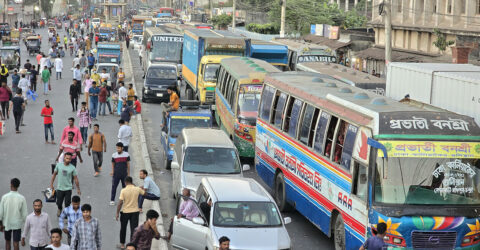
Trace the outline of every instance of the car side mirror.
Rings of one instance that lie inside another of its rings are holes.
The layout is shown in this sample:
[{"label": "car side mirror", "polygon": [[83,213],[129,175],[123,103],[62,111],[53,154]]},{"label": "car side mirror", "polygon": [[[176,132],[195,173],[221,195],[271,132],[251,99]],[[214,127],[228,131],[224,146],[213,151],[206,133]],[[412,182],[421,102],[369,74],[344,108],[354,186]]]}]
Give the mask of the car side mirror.
[{"label": "car side mirror", "polygon": [[179,165],[178,162],[174,161],[172,161],[171,164],[171,168],[174,169],[179,169]]},{"label": "car side mirror", "polygon": [[204,218],[198,217],[194,217],[192,220],[193,223],[199,225],[204,225],[205,223],[206,222],[202,219]]},{"label": "car side mirror", "polygon": [[291,221],[291,217],[285,217],[284,219],[284,223],[285,225],[290,224],[292,220]]},{"label": "car side mirror", "polygon": [[244,164],[242,167],[243,171],[249,171],[250,169],[250,165],[248,164]]}]

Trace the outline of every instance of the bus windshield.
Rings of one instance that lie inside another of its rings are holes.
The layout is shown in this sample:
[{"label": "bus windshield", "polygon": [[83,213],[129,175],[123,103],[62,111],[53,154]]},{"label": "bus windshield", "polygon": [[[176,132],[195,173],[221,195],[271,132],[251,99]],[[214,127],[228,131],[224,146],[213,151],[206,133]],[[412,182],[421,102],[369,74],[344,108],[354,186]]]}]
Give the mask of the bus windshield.
[{"label": "bus windshield", "polygon": [[246,114],[245,116],[252,117],[256,117],[258,109],[259,102],[261,97],[261,93],[251,92],[245,92],[239,94],[238,103],[238,108],[240,113],[251,113],[249,114],[251,115]]},{"label": "bus windshield", "polygon": [[406,158],[390,157],[387,159],[379,157],[376,162],[375,180],[374,181],[375,202],[389,204],[412,205],[479,205],[480,203],[480,159],[435,158]]},{"label": "bus windshield", "polygon": [[150,54],[150,60],[153,61],[180,61],[181,57],[182,47],[183,43],[182,42],[172,41],[164,41],[160,42],[153,42],[152,51]]},{"label": "bus windshield", "polygon": [[204,80],[207,81],[212,81],[216,82],[217,80],[217,72],[220,66],[220,64],[214,64],[210,63],[205,65]]}]

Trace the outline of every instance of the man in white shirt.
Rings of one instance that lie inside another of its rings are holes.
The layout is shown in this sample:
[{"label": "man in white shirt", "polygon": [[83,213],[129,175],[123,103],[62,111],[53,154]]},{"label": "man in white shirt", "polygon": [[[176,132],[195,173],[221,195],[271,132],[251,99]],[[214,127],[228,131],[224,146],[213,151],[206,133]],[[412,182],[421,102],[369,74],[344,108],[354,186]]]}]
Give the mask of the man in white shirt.
[{"label": "man in white shirt", "polygon": [[51,244],[46,247],[51,248],[54,250],[70,250],[70,248],[68,245],[61,243],[62,237],[62,233],[61,229],[57,228],[55,228],[50,231],[51,235]]},{"label": "man in white shirt", "polygon": [[77,63],[73,72],[73,79],[77,80],[78,83],[81,83],[82,81],[82,74],[80,70],[80,65],[78,64]]},{"label": "man in white shirt", "polygon": [[110,74],[108,73],[107,72],[105,68],[103,68],[101,74],[100,72],[100,77],[102,84],[105,79],[107,82],[110,81]]},{"label": "man in white shirt", "polygon": [[44,54],[40,60],[40,72],[45,68],[43,67],[47,66],[47,60],[49,60],[49,58],[47,58]]},{"label": "man in white shirt", "polygon": [[120,127],[118,132],[118,136],[119,142],[122,142],[123,144],[123,151],[128,152],[128,147],[130,143],[132,136],[132,130],[130,126],[126,125],[124,120],[120,119],[119,122]]},{"label": "man in white shirt", "polygon": [[18,88],[21,88],[22,90],[22,95],[25,100],[26,100],[27,91],[30,89],[30,82],[27,78],[26,80],[25,74],[23,74],[22,73],[21,78],[18,84]]},{"label": "man in white shirt", "polygon": [[128,94],[127,90],[124,86],[124,83],[122,82],[120,82],[120,87],[118,91],[118,99],[117,114],[120,115],[122,110],[123,102],[126,102],[127,100]]},{"label": "man in white shirt", "polygon": [[72,67],[74,68],[78,65],[80,64],[80,59],[77,55],[73,60]]},{"label": "man in white shirt", "polygon": [[55,60],[56,77],[56,80],[61,79],[62,79],[62,77],[63,63],[62,59],[59,57],[58,56]]}]

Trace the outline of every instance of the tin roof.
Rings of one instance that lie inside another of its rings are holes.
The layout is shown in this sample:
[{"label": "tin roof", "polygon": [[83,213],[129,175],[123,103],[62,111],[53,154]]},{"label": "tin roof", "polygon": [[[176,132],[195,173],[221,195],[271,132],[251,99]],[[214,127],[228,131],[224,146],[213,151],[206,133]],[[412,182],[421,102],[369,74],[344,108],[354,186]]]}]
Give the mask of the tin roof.
[{"label": "tin roof", "polygon": [[280,72],[280,70],[273,66],[269,63],[262,60],[258,59],[243,57],[233,57],[229,58],[221,59],[221,65],[225,67],[234,77],[238,79],[245,78],[258,78],[263,81],[263,79],[267,73],[272,72]]}]

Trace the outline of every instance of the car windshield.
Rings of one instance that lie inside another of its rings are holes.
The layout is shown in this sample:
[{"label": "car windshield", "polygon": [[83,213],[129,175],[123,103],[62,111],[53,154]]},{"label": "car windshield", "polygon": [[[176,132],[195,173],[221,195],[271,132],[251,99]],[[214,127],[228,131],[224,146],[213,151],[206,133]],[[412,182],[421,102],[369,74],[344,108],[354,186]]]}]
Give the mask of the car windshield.
[{"label": "car windshield", "polygon": [[204,80],[207,81],[212,81],[216,82],[217,78],[217,72],[220,66],[220,64],[215,64],[209,63],[211,64],[206,64],[204,72]]},{"label": "car windshield", "polygon": [[170,136],[173,137],[177,137],[181,132],[183,128],[202,127],[210,127],[211,125],[210,117],[208,116],[173,116],[171,117],[170,128]]},{"label": "car windshield", "polygon": [[142,41],[142,37],[140,36],[134,36],[133,39],[134,42],[141,42]]},{"label": "car windshield", "polygon": [[189,147],[186,151],[183,166],[183,171],[187,172],[198,173],[221,174],[240,174],[240,161],[235,149],[229,148],[201,147]]},{"label": "car windshield", "polygon": [[416,204],[421,205],[425,204],[434,205],[480,205],[480,159],[435,158],[406,158],[390,157],[387,159],[380,157],[376,160],[375,182],[374,187],[375,197],[375,201],[379,203],[412,205]]},{"label": "car windshield", "polygon": [[281,218],[274,203],[270,202],[217,202],[214,207],[213,220],[213,225],[220,227],[246,227],[250,228],[263,227],[278,227],[282,225]]},{"label": "car windshield", "polygon": [[146,77],[148,78],[167,79],[176,79],[177,77],[177,75],[176,68],[166,67],[152,67],[148,69]]}]

